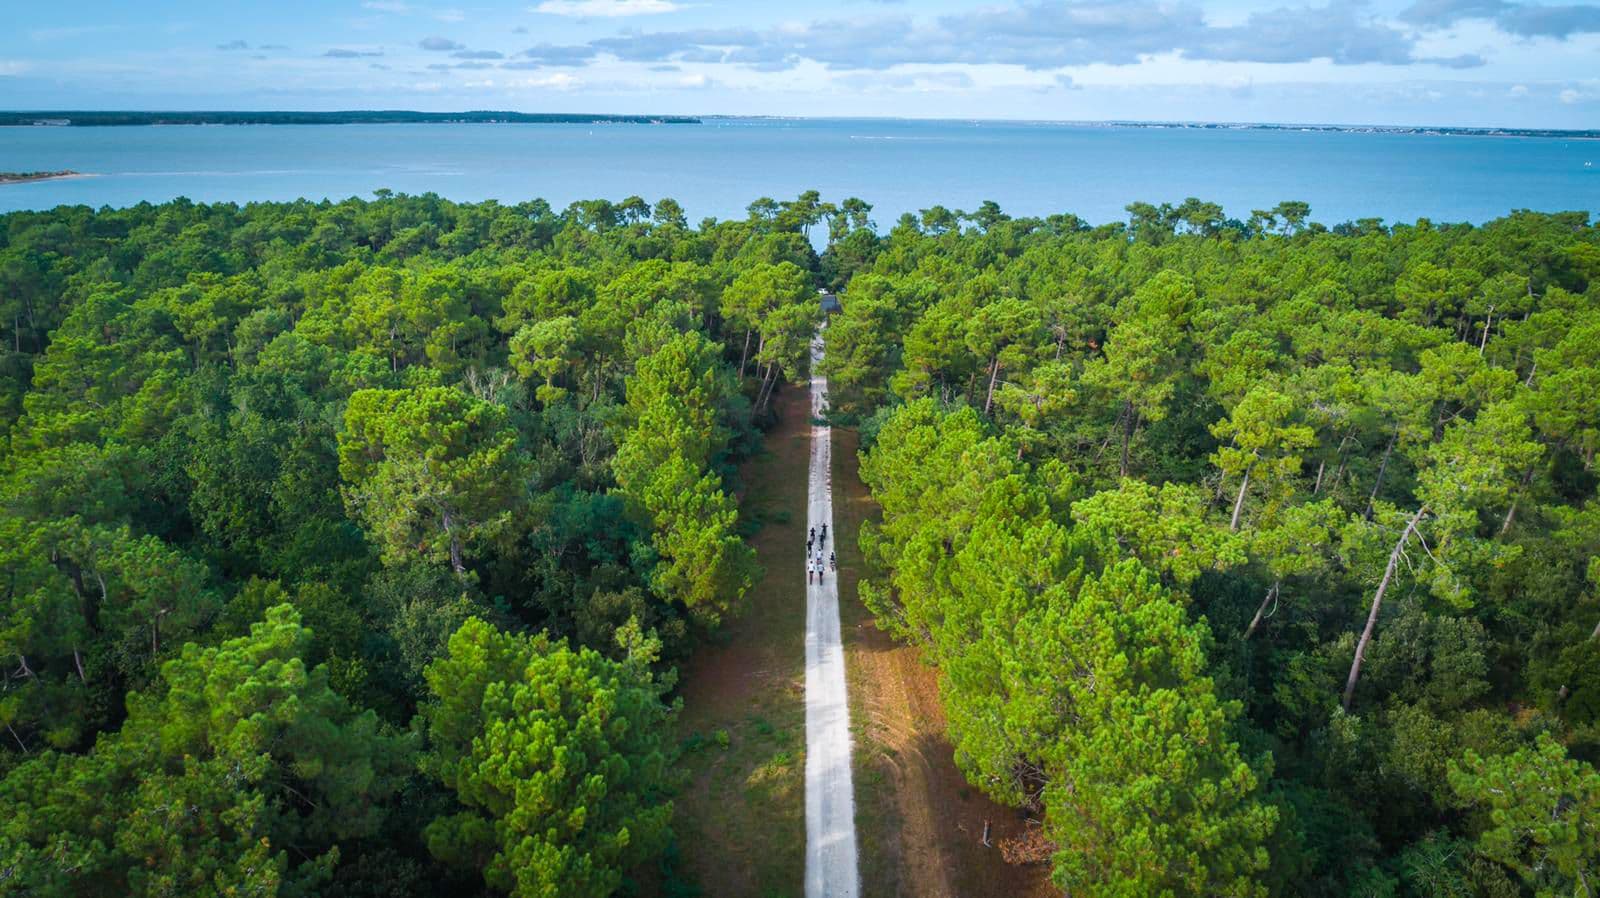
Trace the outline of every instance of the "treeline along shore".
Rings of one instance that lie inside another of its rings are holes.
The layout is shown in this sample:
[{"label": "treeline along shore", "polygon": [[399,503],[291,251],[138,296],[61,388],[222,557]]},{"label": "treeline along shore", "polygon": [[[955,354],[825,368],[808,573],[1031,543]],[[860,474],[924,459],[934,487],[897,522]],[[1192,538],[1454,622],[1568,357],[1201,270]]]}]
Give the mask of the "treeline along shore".
[{"label": "treeline along shore", "polygon": [[364,124],[700,124],[700,118],[683,116],[595,114],[575,113],[524,113],[503,111],[427,112],[399,110],[321,111],[22,111],[0,112],[0,126],[137,126],[160,125],[319,125]]},{"label": "treeline along shore", "polygon": [[58,171],[9,172],[0,172],[0,184],[19,183],[73,177],[79,176],[81,173],[71,170],[60,170]]},{"label": "treeline along shore", "polygon": [[1559,129],[1541,128],[1369,125],[1221,122],[1152,122],[1115,121],[1105,123],[1112,127],[1172,129],[1290,131],[1328,133],[1350,133],[1433,136],[1512,137],[1592,140],[1600,138],[1600,129]]}]

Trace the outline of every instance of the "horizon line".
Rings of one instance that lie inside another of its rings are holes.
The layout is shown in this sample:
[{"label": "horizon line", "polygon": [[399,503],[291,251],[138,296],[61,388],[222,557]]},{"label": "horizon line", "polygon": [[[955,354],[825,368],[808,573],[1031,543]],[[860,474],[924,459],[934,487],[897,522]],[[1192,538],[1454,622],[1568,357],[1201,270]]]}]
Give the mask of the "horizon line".
[{"label": "horizon line", "polygon": [[1251,129],[1301,128],[1344,131],[1359,130],[1447,134],[1524,136],[1531,135],[1565,136],[1582,139],[1600,137],[1600,129],[1502,125],[1385,124],[1366,122],[1234,120],[1212,119],[1059,119],[1031,117],[840,115],[804,115],[761,113],[538,111],[481,108],[438,111],[389,107],[322,109],[264,108],[147,108],[76,108],[0,109],[0,115],[35,115],[42,116],[122,114],[158,115],[163,114],[189,115],[292,114],[331,116],[345,114],[409,114],[439,116],[500,114],[538,116],[590,116],[620,118],[638,118],[803,121],[880,121],[1076,125],[1122,127],[1206,127]]}]

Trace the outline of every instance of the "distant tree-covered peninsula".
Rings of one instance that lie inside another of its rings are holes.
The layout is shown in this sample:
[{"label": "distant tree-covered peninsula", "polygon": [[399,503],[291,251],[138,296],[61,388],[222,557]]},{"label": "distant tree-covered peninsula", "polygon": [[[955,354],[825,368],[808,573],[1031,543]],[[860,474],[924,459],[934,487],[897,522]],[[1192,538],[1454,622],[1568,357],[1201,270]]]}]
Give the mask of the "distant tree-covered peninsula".
[{"label": "distant tree-covered peninsula", "polygon": [[0,112],[0,126],[64,125],[72,126],[201,125],[311,125],[429,123],[593,124],[699,124],[699,118],[682,116],[567,113],[524,113],[504,111],[428,112],[400,110],[358,110],[325,112],[295,111],[32,111]]},{"label": "distant tree-covered peninsula", "polygon": [[0,184],[18,183],[34,181],[47,180],[77,176],[80,173],[70,170],[49,171],[11,172],[0,171]]}]

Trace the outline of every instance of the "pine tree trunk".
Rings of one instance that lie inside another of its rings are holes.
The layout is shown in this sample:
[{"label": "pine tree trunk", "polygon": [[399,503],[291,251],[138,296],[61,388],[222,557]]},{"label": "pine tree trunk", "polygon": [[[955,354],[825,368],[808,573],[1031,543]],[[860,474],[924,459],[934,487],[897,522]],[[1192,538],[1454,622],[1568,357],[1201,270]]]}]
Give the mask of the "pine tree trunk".
[{"label": "pine tree trunk", "polygon": [[1513,496],[1512,500],[1498,533],[1499,536],[1505,536],[1514,522],[1514,518],[1521,496],[1531,481],[1534,469],[1531,465],[1520,482],[1518,490]]},{"label": "pine tree trunk", "polygon": [[453,518],[449,510],[442,513],[442,524],[448,538],[450,562],[453,570],[458,576],[465,574],[465,569],[461,544],[458,536],[455,532],[453,526]]},{"label": "pine tree trunk", "polygon": [[1363,515],[1364,520],[1370,520],[1372,516],[1376,498],[1381,490],[1387,467],[1399,434],[1399,427],[1397,426],[1387,446],[1378,471],[1373,488],[1369,496],[1369,500]]},{"label": "pine tree trunk", "polygon": [[1244,471],[1240,487],[1233,507],[1230,525],[1230,532],[1237,532],[1243,504],[1247,491],[1250,475],[1254,461]]},{"label": "pine tree trunk", "polygon": [[758,413],[766,408],[771,396],[777,380],[775,373],[777,369],[775,364],[770,364],[763,377],[761,388],[758,391],[757,404],[753,407]]},{"label": "pine tree trunk", "polygon": [[1119,476],[1125,479],[1128,475],[1131,436],[1134,428],[1134,420],[1136,416],[1131,403],[1125,403],[1124,414],[1124,419],[1119,470]]},{"label": "pine tree trunk", "polygon": [[[1350,444],[1350,434],[1346,434],[1339,441],[1339,452],[1333,454],[1334,461],[1338,461],[1339,465],[1333,469],[1333,481],[1338,483],[1339,475],[1344,474],[1344,451]],[[1328,459],[1324,458],[1317,466],[1317,485],[1310,490],[1310,495],[1317,495],[1322,492],[1322,473],[1328,463]]]},{"label": "pine tree trunk", "polygon": [[1362,634],[1358,642],[1342,699],[1342,706],[1347,713],[1351,705],[1365,651],[1370,641],[1384,596],[1393,578],[1398,562],[1411,535],[1415,530],[1427,508],[1425,504],[1414,513],[1390,554],[1384,574],[1376,590]]},{"label": "pine tree trunk", "polygon": [[90,601],[84,616],[92,632],[100,632],[98,612],[109,603],[108,587],[102,574],[97,571],[93,573],[97,581],[100,593],[100,600],[96,602]]},{"label": "pine tree trunk", "polygon": [[748,352],[752,335],[752,331],[747,329],[739,366],[739,381],[742,386],[745,377],[748,357]]},{"label": "pine tree trunk", "polygon": [[992,405],[992,401],[1000,364],[997,355],[993,360],[991,366],[991,371],[984,409],[985,416],[988,416]]},{"label": "pine tree trunk", "polygon": [[1349,441],[1353,438],[1351,434],[1347,434],[1341,441],[1339,452],[1336,457],[1338,461],[1338,465],[1331,479],[1330,488],[1338,483],[1342,476],[1347,463],[1347,449]]},{"label": "pine tree trunk", "polygon": [[[1211,504],[1220,504],[1224,498],[1226,489],[1226,477],[1225,473],[1219,473],[1219,477],[1216,486],[1215,494]],[[1228,444],[1230,448],[1237,445],[1237,437],[1231,438]]]}]

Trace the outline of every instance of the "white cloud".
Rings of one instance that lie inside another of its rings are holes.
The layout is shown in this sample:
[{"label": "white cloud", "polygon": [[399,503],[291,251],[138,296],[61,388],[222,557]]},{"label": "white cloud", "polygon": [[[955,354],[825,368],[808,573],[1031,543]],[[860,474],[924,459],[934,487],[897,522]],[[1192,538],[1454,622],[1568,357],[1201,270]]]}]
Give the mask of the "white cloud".
[{"label": "white cloud", "polygon": [[411,6],[401,0],[366,0],[362,4],[363,8],[384,12],[403,14],[411,12]]},{"label": "white cloud", "polygon": [[[1137,66],[1151,56],[1170,52],[1192,60],[1288,65],[1323,59],[1340,66],[1432,64],[1454,69],[1481,67],[1488,62],[1479,54],[1458,50],[1448,55],[1424,57],[1416,52],[1417,37],[1358,8],[1332,0],[1323,5],[1250,12],[1238,25],[1220,26],[1208,20],[1199,4],[1162,0],[1079,0],[1067,3],[1022,3],[1006,6],[983,6],[930,18],[899,14],[785,23],[774,27],[727,26],[653,31],[634,29],[590,41],[586,46],[631,62],[725,62],[761,71],[790,70],[809,59],[836,70],[883,70],[906,64],[1003,64],[1039,71],[1096,63]],[[540,9],[600,10],[673,4],[663,0],[546,0]]]},{"label": "white cloud", "polygon": [[1526,85],[1522,84],[1515,84],[1508,91],[1508,95],[1512,97],[1519,98],[1526,97],[1529,91]]},{"label": "white cloud", "polygon": [[1581,102],[1584,98],[1582,93],[1574,89],[1569,88],[1561,91],[1559,95],[1559,100],[1564,104],[1571,105]]},{"label": "white cloud", "polygon": [[577,17],[626,17],[666,13],[678,10],[680,6],[670,0],[543,0],[532,11],[553,15]]},{"label": "white cloud", "polygon": [[951,68],[943,68],[929,71],[892,71],[854,72],[832,77],[832,83],[849,91],[869,93],[896,92],[935,93],[963,92],[976,87],[977,83],[967,72]]},{"label": "white cloud", "polygon": [[508,87],[523,88],[544,88],[560,90],[568,90],[578,87],[582,83],[580,79],[569,73],[562,72],[544,76],[510,80],[506,83]]},{"label": "white cloud", "polygon": [[1565,40],[1577,34],[1600,32],[1600,8],[1587,4],[1570,4],[1522,3],[1509,0],[1418,0],[1400,13],[1400,19],[1423,28],[1446,28],[1466,19],[1491,20],[1504,32],[1527,38],[1543,37]]},{"label": "white cloud", "polygon": [[14,61],[0,60],[0,76],[11,76],[20,74],[28,69],[28,64],[21,61]]}]

